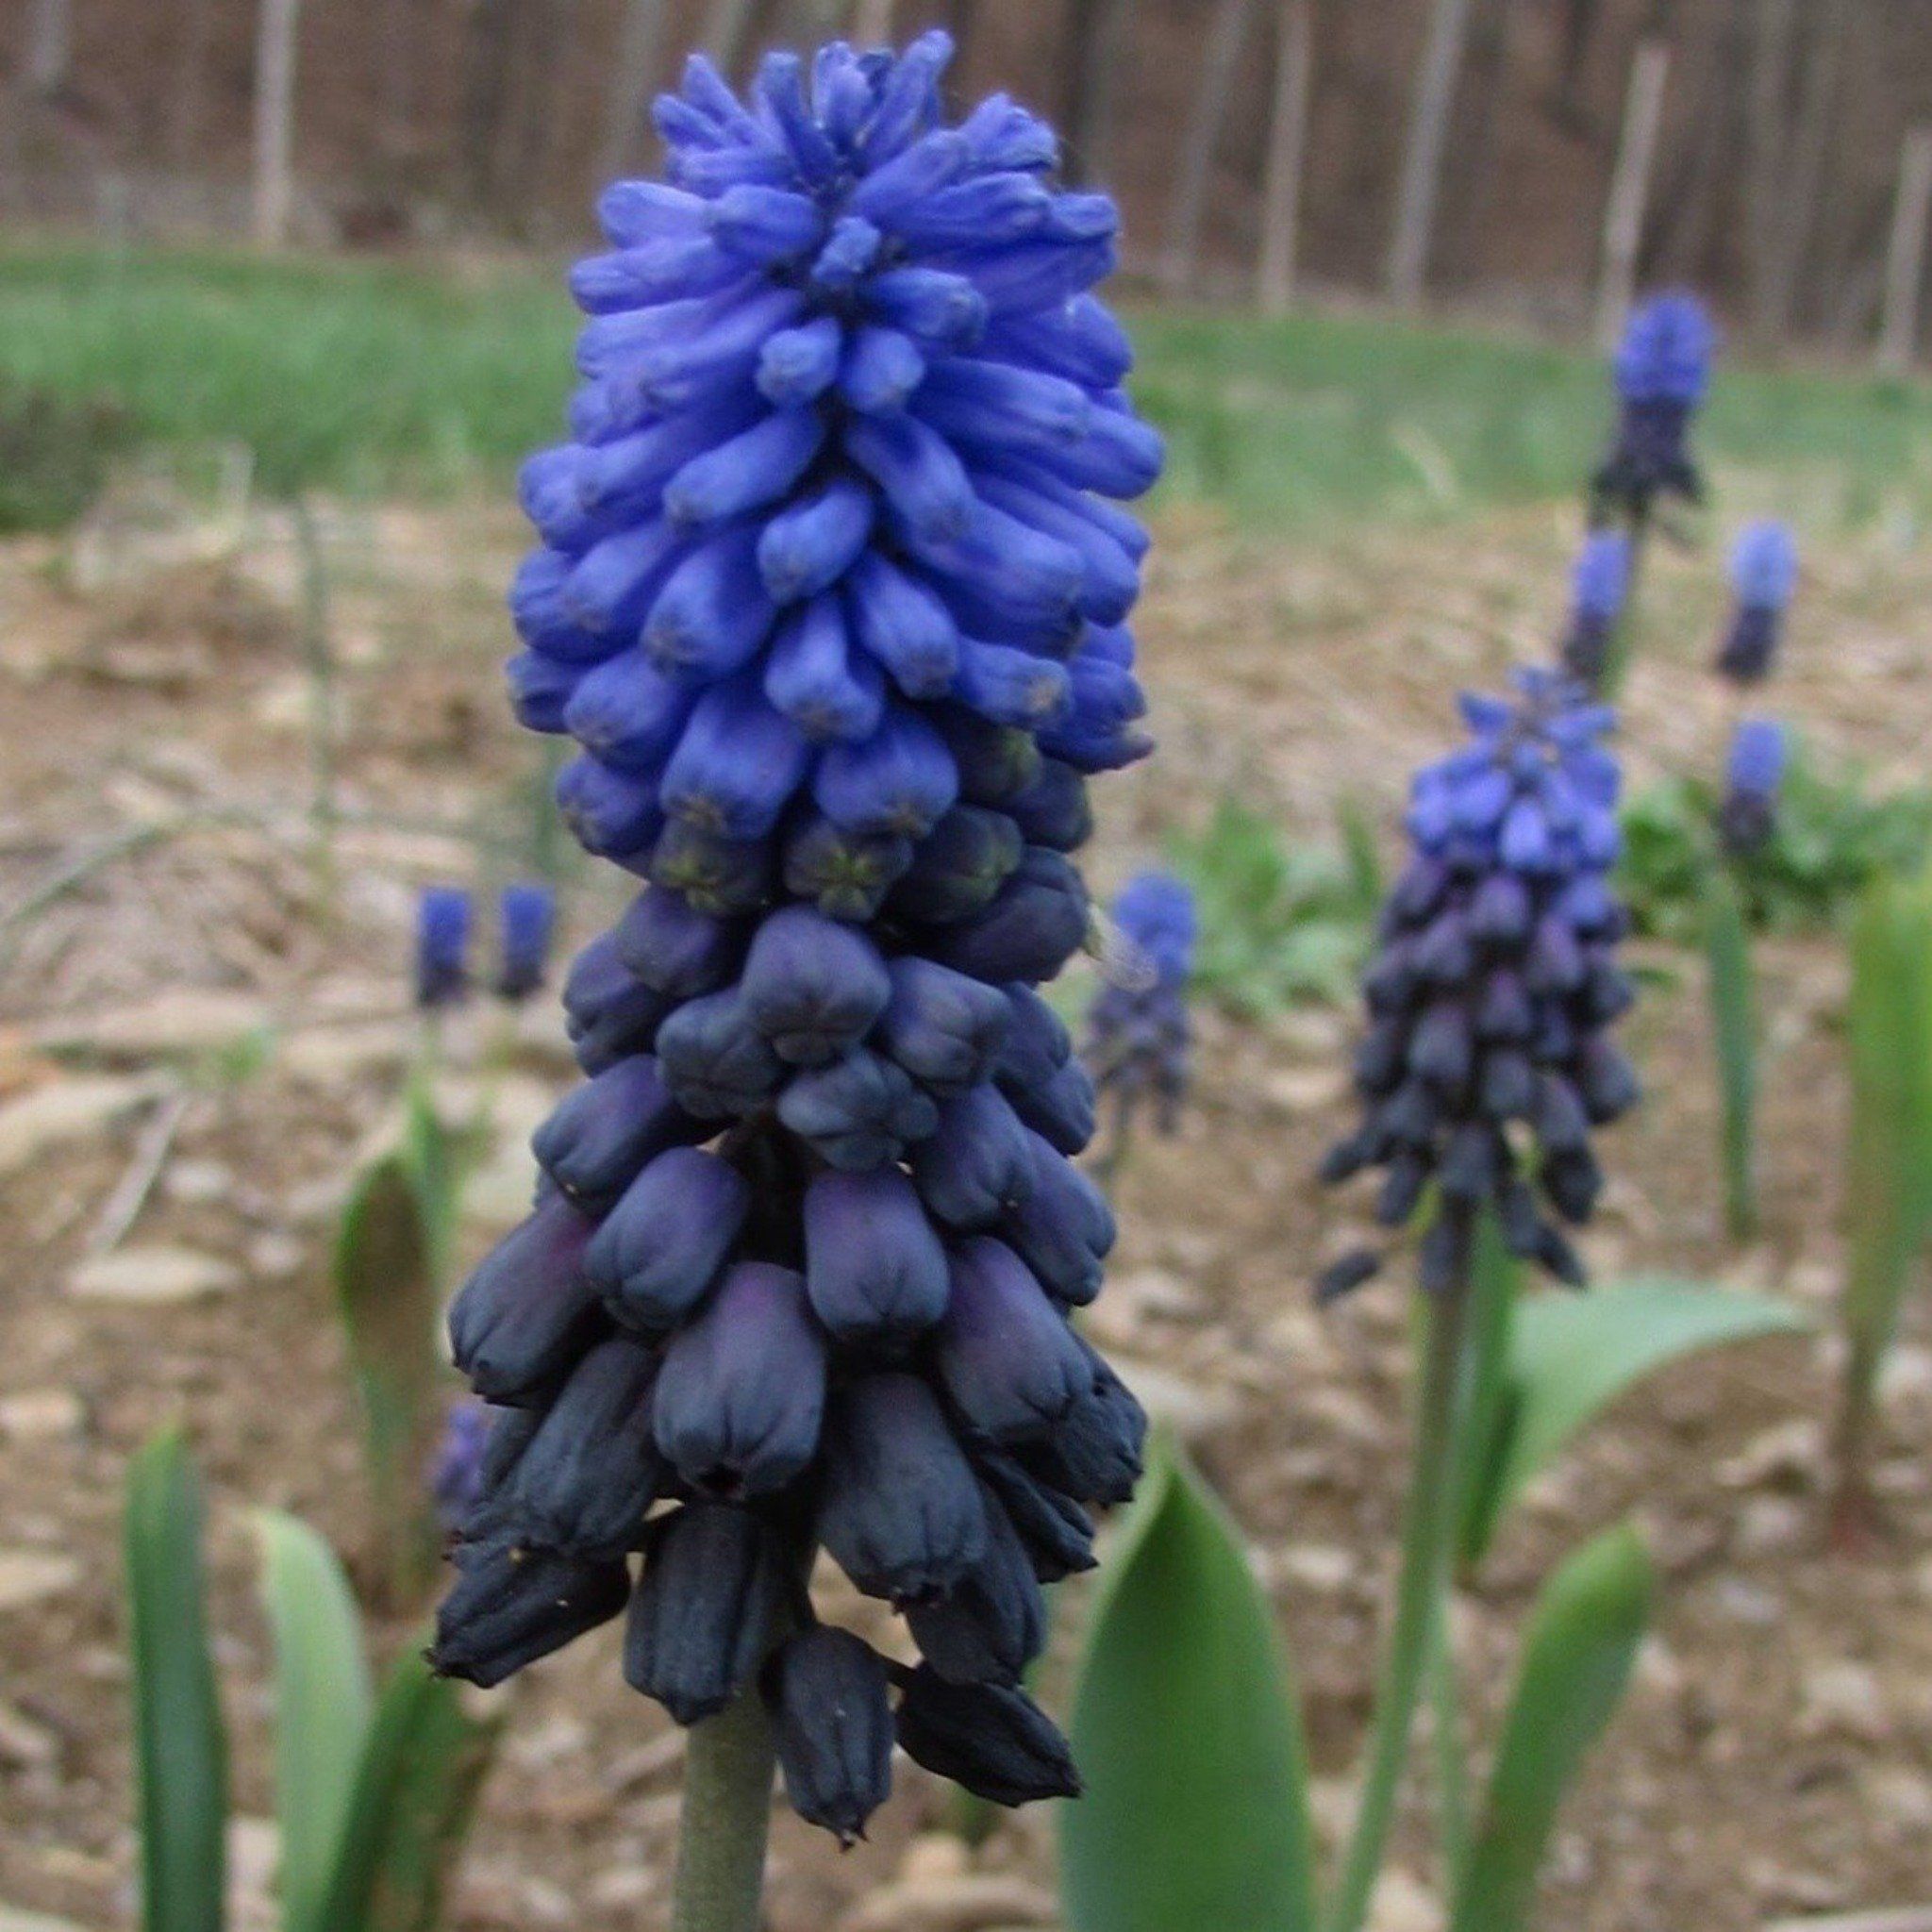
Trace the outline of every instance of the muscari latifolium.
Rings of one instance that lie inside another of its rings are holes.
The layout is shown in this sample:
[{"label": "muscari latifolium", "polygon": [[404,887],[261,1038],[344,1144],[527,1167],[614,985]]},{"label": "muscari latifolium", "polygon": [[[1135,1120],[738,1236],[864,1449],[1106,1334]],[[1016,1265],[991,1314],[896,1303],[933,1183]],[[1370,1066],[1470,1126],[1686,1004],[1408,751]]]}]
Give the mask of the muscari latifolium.
[{"label": "muscari latifolium", "polygon": [[[619,182],[599,204],[610,246],[572,276],[586,325],[569,440],[526,465],[522,496],[541,541],[515,578],[512,697],[525,724],[578,741],[558,795],[575,836],[642,882],[629,911],[577,958],[564,997],[585,1079],[536,1135],[537,1205],[460,1292],[450,1322],[458,1363],[495,1410],[434,1650],[444,1672],[490,1685],[604,1621],[626,1614],[625,1675],[689,1725],[758,1687],[793,1807],[848,1840],[888,1793],[891,1747],[1002,1804],[1074,1790],[1065,1742],[1019,1684],[1046,1630],[1041,1584],[1091,1564],[1090,1506],[1124,1500],[1141,1464],[1141,1407],[1068,1318],[1098,1291],[1112,1216],[1072,1159],[1092,1132],[1093,1089],[1037,991],[1086,940],[1090,908],[1071,854],[1088,836],[1087,778],[1145,753],[1128,630],[1145,535],[1115,504],[1154,481],[1161,448],[1124,398],[1127,340],[1089,291],[1113,266],[1116,214],[1107,196],[1058,191],[1052,131],[1002,95],[944,127],[938,91],[951,47],[933,33],[900,54],[771,55],[741,102],[702,57],[657,108],[669,180]],[[904,1613],[923,1660],[908,1669],[815,1615],[805,1579],[818,1551]]]}]

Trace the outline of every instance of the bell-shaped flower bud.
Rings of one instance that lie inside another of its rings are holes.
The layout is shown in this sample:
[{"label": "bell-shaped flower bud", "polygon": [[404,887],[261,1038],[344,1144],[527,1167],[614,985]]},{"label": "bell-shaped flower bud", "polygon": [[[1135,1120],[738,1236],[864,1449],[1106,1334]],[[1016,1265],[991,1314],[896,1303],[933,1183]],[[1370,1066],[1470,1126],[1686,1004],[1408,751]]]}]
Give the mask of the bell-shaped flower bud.
[{"label": "bell-shaped flower bud", "polygon": [[859,1174],[823,1173],[809,1183],[804,1201],[807,1289],[814,1315],[838,1342],[908,1338],[934,1324],[945,1310],[949,1289],[945,1253],[909,1181],[894,1167]]},{"label": "bell-shaped flower bud", "polygon": [[664,1085],[688,1113],[704,1120],[738,1117],[753,1112],[779,1090],[786,1070],[764,1034],[754,1024],[739,990],[735,988],[691,1000],[678,1008],[659,1027],[656,1046]]},{"label": "bell-shaped flower bud", "polygon": [[660,1020],[670,1008],[670,1000],[634,975],[619,959],[612,936],[606,933],[587,946],[575,959],[562,994],[567,1030],[581,1068],[591,1075],[602,1073],[621,1059],[649,1051]]},{"label": "bell-shaped flower bud", "polygon": [[915,848],[911,865],[891,894],[891,908],[903,918],[937,925],[962,920],[989,906],[1023,858],[1024,844],[1014,821],[999,812],[974,806],[958,806],[945,813]]},{"label": "bell-shaped flower bud", "polygon": [[617,958],[637,978],[668,998],[681,1001],[717,990],[730,981],[743,955],[746,930],[742,923],[711,917],[694,909],[681,893],[653,885],[639,895],[611,932],[611,942]]},{"label": "bell-shaped flower bud", "polygon": [[658,1152],[700,1138],[701,1127],[671,1096],[656,1058],[641,1055],[619,1062],[566,1095],[534,1135],[532,1145],[538,1162],[567,1195],[592,1204],[609,1203]]},{"label": "bell-shaped flower bud", "polygon": [[783,859],[783,880],[788,892],[811,904],[825,917],[863,924],[876,918],[892,886],[912,865],[915,848],[910,841],[900,837],[858,835],[841,830],[827,820],[813,818],[797,827],[787,839]]},{"label": "bell-shaped flower bud", "polygon": [[450,1306],[449,1333],[455,1364],[487,1401],[518,1404],[530,1399],[568,1370],[605,1325],[593,1288],[583,1268],[591,1224],[563,1195],[552,1193],[485,1257]]},{"label": "bell-shaped flower bud", "polygon": [[884,680],[875,663],[853,647],[837,598],[822,595],[782,623],[767,658],[764,678],[765,696],[813,743],[839,741],[862,744],[879,728],[885,707]]},{"label": "bell-shaped flower bud", "polygon": [[661,1452],[693,1488],[721,1498],[779,1490],[804,1471],[818,1449],[825,1393],[825,1344],[808,1309],[802,1277],[789,1270],[760,1262],[741,1262],[728,1273],[714,1296],[693,1321],[676,1332],[666,1350],[654,1405],[657,1441]]},{"label": "bell-shaped flower bud", "polygon": [[719,1713],[757,1673],[781,1625],[789,1599],[788,1558],[775,1531],[751,1508],[696,1501],[653,1522],[648,1532],[641,1575],[631,1600],[625,1642],[624,1673],[631,1687],[660,1703],[679,1724],[690,1725]]},{"label": "bell-shaped flower bud", "polygon": [[808,908],[793,906],[775,912],[762,923],[747,957],[738,992],[747,1014],[782,1059],[795,1065],[818,1067],[839,1058],[863,1040],[887,1005],[891,990],[885,964],[874,944],[860,933]]},{"label": "bell-shaped flower bud", "polygon": [[805,778],[811,763],[811,749],[796,725],[769,703],[754,682],[737,680],[713,687],[696,704],[664,771],[658,792],[660,806],[672,817],[713,836],[734,841],[756,840],[769,833]]},{"label": "bell-shaped flower bud", "polygon": [[696,912],[726,920],[759,910],[771,896],[773,849],[764,838],[743,841],[728,840],[682,821],[672,821],[651,844],[646,864],[641,869],[654,884],[682,895]]},{"label": "bell-shaped flower bud", "polygon": [[1033,1163],[1024,1127],[1001,1091],[984,1084],[940,1104],[933,1134],[911,1150],[911,1174],[922,1199],[936,1217],[950,1227],[971,1229],[992,1225],[1012,1206],[1023,1200],[1034,1183]]},{"label": "bell-shaped flower bud", "polygon": [[908,1678],[896,1717],[897,1740],[917,1764],[988,1801],[1009,1807],[1045,1799],[1077,1797],[1082,1787],[1064,1736],[1023,1690],[994,1684],[950,1684],[929,1666],[922,1666]]},{"label": "bell-shaped flower bud", "polygon": [[1078,1503],[1024,1467],[1012,1455],[988,1447],[976,1454],[976,1464],[990,1489],[998,1497],[1031,1562],[1036,1578],[1045,1585],[1094,1568],[1094,1523]]},{"label": "bell-shaped flower bud", "polygon": [[940,1117],[935,1104],[896,1064],[860,1047],[832,1064],[799,1074],[786,1087],[776,1106],[779,1120],[833,1167],[847,1173],[861,1173],[902,1158],[910,1148],[933,1135]]},{"label": "bell-shaped flower bud", "polygon": [[927,1383],[907,1373],[866,1374],[852,1383],[835,1399],[825,1430],[823,1484],[817,1530],[819,1539],[860,1591],[894,1602],[917,1601],[952,1588],[986,1555],[989,1535],[982,1491]]},{"label": "bell-shaped flower bud", "polygon": [[984,1496],[989,1530],[988,1555],[954,1589],[936,1598],[907,1607],[907,1622],[928,1667],[953,1683],[1016,1683],[1043,1648],[1047,1633],[1046,1606],[1028,1554],[1001,1503],[991,1493]]},{"label": "bell-shaped flower bud", "polygon": [[717,1155],[695,1148],[675,1148],[657,1157],[632,1183],[593,1236],[585,1255],[585,1268],[613,1315],[625,1325],[648,1333],[662,1333],[685,1318],[704,1296],[732,1251],[750,1208],[750,1189],[740,1170]]},{"label": "bell-shaped flower bud", "polygon": [[815,1625],[785,1641],[768,1665],[762,1681],[788,1800],[801,1817],[834,1833],[844,1846],[863,1838],[868,1819],[891,1792],[893,1724],[886,1666],[870,1646],[853,1633],[831,1626]]},{"label": "bell-shaped flower bud", "polygon": [[430,1661],[437,1674],[490,1688],[620,1613],[631,1592],[628,1570],[622,1560],[591,1561],[558,1553],[525,1549],[501,1541],[470,1548],[459,1561],[458,1582],[440,1607]]},{"label": "bell-shaped flower bud", "polygon": [[558,1549],[583,1557],[616,1557],[635,1546],[665,1474],[652,1430],[651,1394],[658,1369],[655,1356],[625,1338],[611,1338],[595,1345],[574,1368],[518,1461],[506,1499],[508,1516],[524,1541],[538,1548]]},{"label": "bell-shaped flower bud", "polygon": [[941,962],[992,984],[1012,981],[1036,984],[1054,977],[1085,941],[1089,913],[1087,893],[1077,872],[1058,853],[1036,849],[1028,852],[985,909],[935,931],[932,953]]},{"label": "bell-shaped flower bud", "polygon": [[903,706],[890,704],[878,729],[861,744],[833,743],[821,754],[811,790],[820,812],[845,829],[863,834],[923,837],[957,799],[958,771],[944,743],[923,717]]},{"label": "bell-shaped flower bud", "polygon": [[1143,1407],[1110,1367],[1082,1342],[1092,1374],[1092,1387],[1047,1438],[1025,1445],[1019,1459],[1055,1489],[1076,1500],[1110,1507],[1129,1501],[1141,1472],[1147,1420]]},{"label": "bell-shaped flower bud", "polygon": [[1113,1213],[1098,1185],[1037,1134],[1027,1136],[1034,1185],[1001,1220],[1000,1232],[1050,1295],[1062,1302],[1084,1307],[1100,1290],[1103,1259],[1114,1244],[1116,1230]]},{"label": "bell-shaped flower bud", "polygon": [[988,1078],[1011,1024],[1011,1008],[1002,991],[911,954],[891,962],[891,998],[879,1020],[878,1045],[932,1093],[958,1095]]},{"label": "bell-shaped flower bud", "polygon": [[950,1257],[951,1296],[934,1341],[934,1366],[950,1402],[974,1429],[999,1443],[1045,1437],[1094,1390],[1094,1370],[1088,1354],[1030,1272],[1008,1245],[981,1236],[963,1242]]}]

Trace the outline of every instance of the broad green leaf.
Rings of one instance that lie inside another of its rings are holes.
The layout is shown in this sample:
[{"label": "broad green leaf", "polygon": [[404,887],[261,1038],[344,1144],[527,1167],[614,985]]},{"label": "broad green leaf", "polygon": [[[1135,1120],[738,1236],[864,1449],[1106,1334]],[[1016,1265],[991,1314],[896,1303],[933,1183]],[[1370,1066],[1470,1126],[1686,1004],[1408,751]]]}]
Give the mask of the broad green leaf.
[{"label": "broad green leaf", "polygon": [[436,1539],[421,1475],[434,1438],[443,1370],[435,1337],[439,1311],[435,1279],[436,1237],[409,1154],[391,1153],[375,1161],[362,1175],[344,1212],[334,1253],[334,1282],[361,1403],[372,1488],[391,1585],[406,1596],[432,1566]]},{"label": "broad green leaf", "polygon": [[128,1474],[125,1524],[142,1866],[142,1923],[145,1932],[218,1932],[224,1921],[227,1792],[226,1750],[208,1637],[200,1541],[202,1511],[198,1486],[181,1430],[173,1426],[152,1437],[135,1457]]},{"label": "broad green leaf", "polygon": [[1801,1311],[1771,1298],[1666,1276],[1642,1276],[1579,1294],[1542,1293],[1518,1302],[1510,1346],[1510,1401],[1503,1424],[1505,1440],[1493,1461],[1495,1488],[1485,1513],[1491,1528],[1508,1505],[1591,1418],[1643,1378],[1669,1364],[1701,1350],[1765,1336],[1803,1332],[1809,1324]]},{"label": "broad green leaf", "polygon": [[1755,1118],[1757,1081],[1757,1046],[1753,970],[1744,908],[1737,882],[1727,867],[1714,866],[1707,881],[1705,931],[1708,994],[1718,1068],[1721,1112],[1721,1148],[1725,1186],[1726,1224],[1733,1240],[1748,1240],[1756,1224]]},{"label": "broad green leaf", "polygon": [[1565,1561],[1539,1594],[1524,1645],[1522,1665],[1474,1840],[1457,1883],[1451,1932],[1527,1932],[1537,1879],[1559,1807],[1617,1707],[1648,1622],[1655,1588],[1652,1567],[1640,1536],[1627,1524],[1604,1532]]},{"label": "broad green leaf", "polygon": [[1314,1922],[1312,1845],[1301,1711],[1270,1610],[1224,1509],[1175,1453],[1162,1445],[1109,1560],[1091,1626],[1070,1728],[1086,1794],[1060,1808],[1063,1906],[1074,1932],[1307,1932]]},{"label": "broad green leaf", "polygon": [[1851,1098],[1847,1188],[1848,1276],[1843,1313],[1850,1345],[1848,1373],[1855,1407],[1865,1403],[1894,1332],[1900,1305],[1924,1241],[1932,1202],[1932,900],[1924,884],[1882,884],[1866,894],[1851,937],[1852,977],[1847,1033]]},{"label": "broad green leaf", "polygon": [[286,1932],[327,1932],[321,1917],[368,1726],[372,1696],[358,1612],[341,1567],[325,1540],[305,1524],[280,1512],[263,1511],[258,1519],[262,1546],[262,1593],[275,1643],[275,1774],[281,1845],[280,1886]]},{"label": "broad green leaf", "polygon": [[391,1672],[372,1719],[321,1924],[329,1932],[433,1932],[439,1923],[444,1889],[473,1821],[476,1799],[492,1753],[499,1724],[467,1714],[458,1685],[433,1676],[415,1647],[409,1648]]},{"label": "broad green leaf", "polygon": [[1457,1430],[1456,1557],[1461,1566],[1474,1565],[1489,1542],[1501,1504],[1500,1463],[1508,1441],[1507,1425],[1515,1400],[1510,1370],[1516,1306],[1521,1292],[1522,1264],[1507,1251],[1494,1215],[1486,1211],[1477,1222],[1469,1290],[1471,1300],[1461,1418]]}]

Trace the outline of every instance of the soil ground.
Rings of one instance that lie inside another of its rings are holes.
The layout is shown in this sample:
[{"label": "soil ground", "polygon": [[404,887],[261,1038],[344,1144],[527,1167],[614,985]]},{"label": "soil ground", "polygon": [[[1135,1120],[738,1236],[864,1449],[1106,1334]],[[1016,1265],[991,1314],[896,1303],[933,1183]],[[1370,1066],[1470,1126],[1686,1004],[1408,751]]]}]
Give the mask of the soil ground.
[{"label": "soil ground", "polygon": [[[514,524],[482,510],[335,512],[325,520],[330,633],[341,663],[334,885],[314,858],[299,552],[275,520],[180,524],[121,507],[72,541],[0,550],[0,902],[18,913],[0,938],[0,1902],[103,1932],[133,1924],[134,1846],[116,1518],[125,1458],[153,1426],[184,1414],[208,1482],[218,1651],[244,1821],[269,1817],[266,1655],[247,1509],[291,1507],[356,1553],[368,1536],[352,1401],[320,1267],[347,1174],[387,1130],[412,1041],[405,976],[414,890],[431,878],[479,878],[520,836],[533,752],[508,723],[493,678]],[[1823,939],[1765,947],[1764,1234],[1739,1253],[1719,1228],[1707,1024],[1695,960],[1664,953],[1630,1034],[1649,1097],[1607,1150],[1615,1183],[1588,1251],[1597,1272],[1672,1270],[1776,1290],[1815,1313],[1822,1334],[1704,1358],[1628,1399],[1536,1489],[1459,1604],[1455,1639],[1481,1716],[1492,1717],[1536,1581],[1588,1532],[1634,1512],[1668,1579],[1632,1694],[1563,1822],[1542,1923],[1573,1932],[1751,1932],[1788,1914],[1932,1897],[1932,1309],[1919,1297],[1892,1369],[1876,1476],[1885,1520],[1869,1550],[1839,1555],[1824,1539],[1824,1455],[1833,1391],[1829,1316],[1840,1272],[1841,956]],[[1251,1539],[1306,1686],[1325,1823],[1346,1820],[1399,1505],[1407,1354],[1406,1291],[1393,1276],[1326,1315],[1309,1304],[1312,1274],[1358,1231],[1359,1199],[1319,1192],[1309,1175],[1340,1120],[1350,1013],[1306,1008],[1261,1024],[1204,1012],[1197,1091],[1176,1140],[1140,1145],[1120,1185],[1124,1238],[1093,1331],[1128,1359],[1161,1363],[1195,1450]],[[1541,652],[1557,621],[1574,515],[1552,508],[1283,548],[1180,510],[1165,517],[1141,632],[1161,756],[1101,790],[1095,876],[1110,886],[1231,790],[1304,835],[1325,838],[1344,791],[1391,828],[1404,773],[1447,739],[1452,691]],[[526,1674],[456,1903],[461,1927],[658,1926],[677,1801],[664,1720],[621,1687],[612,1629]],[[1826,749],[1913,777],[1932,724],[1928,563],[1878,534],[1840,545],[1810,570],[1777,704]],[[1051,1822],[1022,1816],[972,1855],[976,1891],[926,1833],[944,1821],[943,1791],[908,1769],[873,1842],[843,1858],[785,1816],[775,1829],[773,1929],[1013,1925],[1050,1914]],[[1713,558],[1657,556],[1624,741],[1637,775],[1715,763],[1725,710],[1700,670],[1719,614]],[[522,1137],[571,1075],[547,1000],[515,1021],[507,1073],[477,1075],[507,1022],[487,1007],[459,1019],[446,1046],[451,1089],[489,1089],[502,1144],[471,1191],[464,1247],[479,1252],[527,1183]],[[1384,1932],[1434,1925],[1426,1819],[1416,1805],[1380,1907]],[[174,1254],[179,1298],[129,1300],[116,1269],[89,1257],[110,1242],[117,1257]],[[269,1924],[263,1826],[237,1833],[241,1924]],[[615,882],[582,874],[571,902],[571,937],[585,939],[618,900]],[[150,1165],[155,1181],[127,1225],[115,1191]],[[265,1027],[273,1050],[252,1066],[232,1046]],[[159,1164],[154,1122],[178,1116]]]}]

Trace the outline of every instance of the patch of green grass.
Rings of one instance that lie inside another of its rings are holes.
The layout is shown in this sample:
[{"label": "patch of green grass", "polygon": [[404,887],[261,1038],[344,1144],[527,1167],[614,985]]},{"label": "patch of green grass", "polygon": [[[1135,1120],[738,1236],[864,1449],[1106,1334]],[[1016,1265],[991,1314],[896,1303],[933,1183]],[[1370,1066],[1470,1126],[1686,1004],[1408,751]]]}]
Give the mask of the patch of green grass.
[{"label": "patch of green grass", "polygon": [[[0,252],[0,386],[68,408],[110,409],[138,441],[169,445],[239,440],[254,449],[265,487],[439,492],[501,485],[519,458],[559,434],[575,323],[556,264],[536,261],[456,268],[326,259],[265,261],[238,254],[23,245]],[[1602,359],[1589,354],[1451,329],[1373,319],[1307,315],[1280,320],[1129,307],[1141,354],[1137,395],[1172,440],[1169,493],[1214,501],[1270,532],[1360,517],[1439,517],[1506,503],[1574,497],[1606,434],[1609,404]],[[1713,464],[1761,470],[1851,519],[1873,515],[1901,495],[1932,504],[1932,391],[1829,373],[1781,375],[1724,366],[1698,442]]]}]

